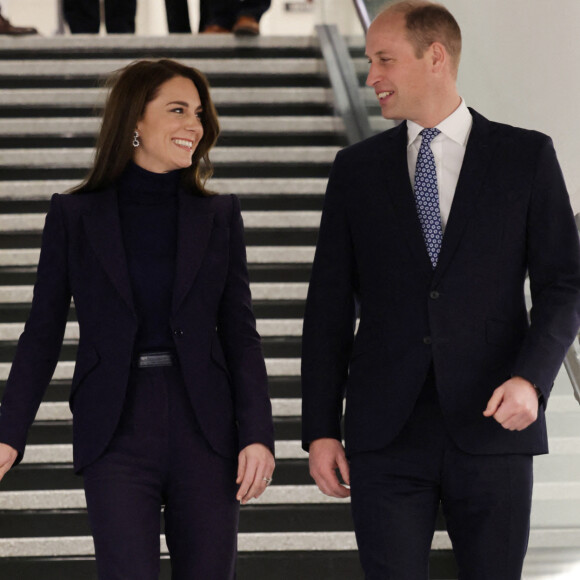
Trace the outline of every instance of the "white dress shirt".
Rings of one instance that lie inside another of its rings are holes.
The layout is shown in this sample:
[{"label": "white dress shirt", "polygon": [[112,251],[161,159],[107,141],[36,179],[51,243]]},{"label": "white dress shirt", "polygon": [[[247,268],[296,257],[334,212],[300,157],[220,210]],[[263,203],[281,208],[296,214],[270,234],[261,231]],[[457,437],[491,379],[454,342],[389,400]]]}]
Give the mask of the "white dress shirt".
[{"label": "white dress shirt", "polygon": [[[431,146],[435,161],[437,176],[441,218],[443,231],[446,227],[466,148],[473,121],[472,116],[462,98],[459,107],[449,116],[435,127],[441,131],[433,140]],[[422,137],[418,134],[424,128],[412,121],[407,121],[408,136],[407,157],[411,185],[414,181],[417,158]]]}]

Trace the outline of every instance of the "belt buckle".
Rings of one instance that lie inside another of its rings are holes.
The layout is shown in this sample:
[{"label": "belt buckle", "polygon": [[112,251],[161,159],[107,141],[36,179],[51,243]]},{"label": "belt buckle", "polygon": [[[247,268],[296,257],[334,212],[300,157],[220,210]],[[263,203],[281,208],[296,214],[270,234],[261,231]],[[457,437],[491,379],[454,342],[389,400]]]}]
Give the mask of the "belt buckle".
[{"label": "belt buckle", "polygon": [[152,353],[144,353],[139,355],[137,359],[137,367],[140,368],[167,367],[170,366],[174,366],[174,355],[170,352],[154,352]]}]

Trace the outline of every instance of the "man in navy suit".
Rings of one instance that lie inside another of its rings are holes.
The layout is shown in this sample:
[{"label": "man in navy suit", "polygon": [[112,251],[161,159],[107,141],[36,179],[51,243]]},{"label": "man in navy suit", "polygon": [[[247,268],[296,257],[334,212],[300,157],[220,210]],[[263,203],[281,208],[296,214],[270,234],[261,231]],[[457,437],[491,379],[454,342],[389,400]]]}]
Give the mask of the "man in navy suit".
[{"label": "man in navy suit", "polygon": [[[580,255],[578,237],[567,192],[550,138],[542,134],[491,122],[467,107],[455,88],[461,48],[461,32],[453,16],[442,6],[425,2],[400,2],[384,10],[371,25],[367,38],[368,85],[374,88],[384,117],[404,121],[396,127],[339,152],[329,179],[306,308],[303,341],[303,445],[310,453],[310,471],[320,489],[331,497],[351,497],[355,531],[366,579],[426,580],[437,511],[442,506],[462,579],[519,580],[527,547],[532,489],[532,456],[548,452],[544,412],[555,376],[580,324]],[[529,324],[524,297],[524,283],[528,272],[533,303]],[[341,445],[341,417],[346,393],[345,446]],[[361,321],[355,337],[356,315]]]}]

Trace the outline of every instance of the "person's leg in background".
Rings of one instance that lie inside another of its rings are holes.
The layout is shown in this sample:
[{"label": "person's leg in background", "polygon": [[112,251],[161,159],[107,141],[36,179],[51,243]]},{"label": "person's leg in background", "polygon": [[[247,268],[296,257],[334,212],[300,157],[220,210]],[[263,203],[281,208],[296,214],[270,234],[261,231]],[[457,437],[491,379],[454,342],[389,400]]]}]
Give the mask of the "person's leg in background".
[{"label": "person's leg in background", "polygon": [[64,0],[63,5],[63,11],[65,19],[70,29],[71,33],[89,33],[98,34],[100,26],[100,11],[99,0]]},{"label": "person's leg in background", "polygon": [[239,0],[200,0],[200,32],[213,34],[226,33],[230,33],[234,24],[235,24]]},{"label": "person's leg in background", "polygon": [[270,7],[272,0],[238,0],[238,9],[236,21],[232,29],[235,35],[241,35],[254,36],[259,34],[259,23],[262,16]]},{"label": "person's leg in background", "polygon": [[105,0],[105,19],[106,29],[108,33],[135,33],[135,28],[136,8],[137,4],[136,0]]},{"label": "person's leg in background", "polygon": [[[188,4],[187,0],[165,0],[168,29],[169,33],[191,33]],[[199,5],[203,4],[202,0]]]}]

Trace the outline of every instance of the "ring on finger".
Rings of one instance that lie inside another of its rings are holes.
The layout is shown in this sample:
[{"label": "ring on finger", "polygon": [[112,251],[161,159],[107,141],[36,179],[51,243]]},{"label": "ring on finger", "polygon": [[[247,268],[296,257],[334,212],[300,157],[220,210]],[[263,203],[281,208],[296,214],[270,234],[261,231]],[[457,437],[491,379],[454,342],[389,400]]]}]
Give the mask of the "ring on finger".
[{"label": "ring on finger", "polygon": [[269,486],[272,482],[273,481],[272,478],[270,478],[264,477],[263,480],[266,484],[266,486]]}]

